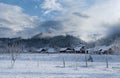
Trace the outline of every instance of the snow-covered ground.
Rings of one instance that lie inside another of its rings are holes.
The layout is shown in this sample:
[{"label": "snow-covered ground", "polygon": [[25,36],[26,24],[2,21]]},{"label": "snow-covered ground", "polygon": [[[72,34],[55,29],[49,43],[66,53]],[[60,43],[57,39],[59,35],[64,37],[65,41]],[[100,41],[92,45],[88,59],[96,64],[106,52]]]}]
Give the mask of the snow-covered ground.
[{"label": "snow-covered ground", "polygon": [[[83,54],[49,54],[20,54],[17,59],[13,68],[11,68],[11,60],[10,62],[11,56],[8,54],[1,54],[0,57],[0,78],[120,78],[120,56],[116,55],[110,55],[108,56],[109,64],[109,68],[106,68],[105,57],[105,55],[92,55],[93,59],[94,62],[88,62],[88,67],[85,67],[85,58],[84,60],[85,55]],[[63,65],[63,58],[64,58],[66,66],[64,68]]]}]

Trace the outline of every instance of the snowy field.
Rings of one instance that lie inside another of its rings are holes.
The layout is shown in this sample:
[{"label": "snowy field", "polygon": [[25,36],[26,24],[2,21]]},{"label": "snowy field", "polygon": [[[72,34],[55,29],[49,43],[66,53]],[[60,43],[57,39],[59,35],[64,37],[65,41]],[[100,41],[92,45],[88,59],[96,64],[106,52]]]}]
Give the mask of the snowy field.
[{"label": "snowy field", "polygon": [[[105,57],[105,55],[92,55],[93,59],[94,62],[88,62],[88,67],[85,67],[85,58],[84,60],[85,55],[81,54],[46,54],[20,54],[17,59],[13,68],[11,68],[11,56],[8,54],[1,54],[0,57],[0,78],[120,78],[120,56],[114,55],[110,55],[108,56],[109,62],[109,68],[106,68]],[[63,67],[63,57],[65,61],[65,67]]]}]

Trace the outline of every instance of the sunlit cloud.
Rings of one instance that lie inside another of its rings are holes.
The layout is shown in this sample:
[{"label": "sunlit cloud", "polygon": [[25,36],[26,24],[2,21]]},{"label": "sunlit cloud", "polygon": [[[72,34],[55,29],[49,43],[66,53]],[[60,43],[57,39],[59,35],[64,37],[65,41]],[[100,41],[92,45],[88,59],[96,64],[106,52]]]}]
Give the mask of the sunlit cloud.
[{"label": "sunlit cloud", "polygon": [[[24,13],[22,8],[18,6],[9,5],[9,4],[0,3],[0,27],[11,29],[12,32],[14,32],[14,34],[17,32],[22,31],[26,28],[34,28],[36,26],[38,18],[35,16],[30,16]],[[13,33],[9,34],[10,35],[5,34],[8,36],[14,35],[13,34]],[[2,33],[2,30],[1,31]],[[4,33],[4,30],[3,31]]]},{"label": "sunlit cloud", "polygon": [[[40,5],[38,6],[37,4],[34,8],[38,13],[37,12],[35,16],[33,14],[36,12],[28,11],[32,9],[24,8],[23,8],[21,4],[21,6],[16,4],[17,5],[13,5],[2,3],[0,3],[0,26],[3,27],[8,28],[11,30],[9,31],[15,32],[21,36],[31,36],[37,33],[46,32],[51,32],[55,35],[70,34],[78,37],[81,38],[86,41],[90,41],[94,39],[91,37],[95,34],[97,34],[99,35],[97,39],[100,38],[101,38],[107,35],[107,31],[117,23],[119,22],[120,14],[120,4],[119,6],[120,0],[99,0],[101,1],[95,0],[76,0],[78,1],[72,0],[43,0],[41,3],[40,0],[32,0],[38,4]],[[33,13],[28,13],[28,12],[32,12]],[[19,33],[20,31],[21,33],[21,34]],[[42,18],[42,22],[41,20]]]}]

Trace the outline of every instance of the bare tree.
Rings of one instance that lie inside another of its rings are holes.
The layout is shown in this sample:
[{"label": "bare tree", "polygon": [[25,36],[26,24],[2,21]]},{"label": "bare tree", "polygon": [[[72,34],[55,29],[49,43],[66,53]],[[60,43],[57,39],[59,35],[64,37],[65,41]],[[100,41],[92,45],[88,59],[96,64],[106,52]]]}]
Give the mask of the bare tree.
[{"label": "bare tree", "polygon": [[65,64],[65,60],[63,56],[63,67],[67,66]]},{"label": "bare tree", "polygon": [[7,47],[9,54],[10,52],[11,58],[11,68],[13,68],[17,58],[23,50],[23,46],[21,42],[21,41],[17,42],[9,42]]}]

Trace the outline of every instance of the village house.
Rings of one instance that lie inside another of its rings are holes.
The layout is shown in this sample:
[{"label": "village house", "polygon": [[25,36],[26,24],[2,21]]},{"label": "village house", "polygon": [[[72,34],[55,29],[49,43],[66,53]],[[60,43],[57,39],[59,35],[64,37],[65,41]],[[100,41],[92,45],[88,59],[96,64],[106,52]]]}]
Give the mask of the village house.
[{"label": "village house", "polygon": [[46,53],[47,51],[47,49],[45,48],[40,48],[35,50],[37,51],[35,52],[42,53]]},{"label": "village house", "polygon": [[80,49],[80,53],[86,53],[84,52],[88,53],[88,52],[85,47],[86,46],[82,46]]},{"label": "village house", "polygon": [[80,53],[80,51],[81,47],[76,47],[74,48],[75,52],[76,53]]},{"label": "village house", "polygon": [[75,53],[75,52],[74,48],[61,48],[60,51],[60,53]]},{"label": "village house", "polygon": [[112,49],[111,46],[101,46],[103,47],[99,48],[98,54],[111,54],[112,53]]},{"label": "village house", "polygon": [[112,52],[112,47],[110,46],[98,46],[94,48],[91,48],[87,49],[88,53],[91,54],[111,54]]}]

